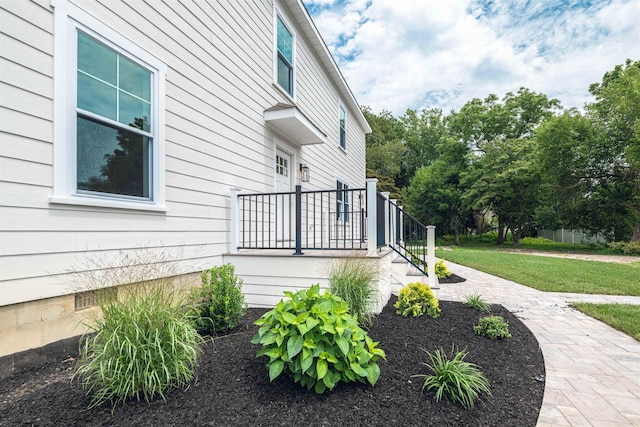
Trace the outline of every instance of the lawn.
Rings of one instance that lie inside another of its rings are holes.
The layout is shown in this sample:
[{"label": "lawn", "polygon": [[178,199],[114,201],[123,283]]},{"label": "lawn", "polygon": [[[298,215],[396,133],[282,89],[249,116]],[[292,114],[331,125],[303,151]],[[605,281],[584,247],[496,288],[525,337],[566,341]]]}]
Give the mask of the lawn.
[{"label": "lawn", "polygon": [[603,304],[581,303],[573,303],[571,306],[590,316],[600,320],[640,341],[640,306],[628,304]]},{"label": "lawn", "polygon": [[599,294],[640,296],[640,267],[637,263],[631,264],[621,264],[569,259],[526,255],[478,248],[468,248],[454,247],[453,250],[436,250],[436,256],[498,276],[542,291]]}]

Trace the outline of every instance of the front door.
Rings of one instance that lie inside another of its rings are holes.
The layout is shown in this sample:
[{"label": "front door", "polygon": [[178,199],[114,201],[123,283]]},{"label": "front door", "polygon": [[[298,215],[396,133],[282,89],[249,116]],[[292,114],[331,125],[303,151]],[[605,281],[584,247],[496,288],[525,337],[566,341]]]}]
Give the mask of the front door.
[{"label": "front door", "polygon": [[[293,197],[289,195],[280,195],[276,197],[276,238],[280,241],[290,240],[290,222],[291,204],[293,201]],[[275,167],[276,193],[287,193],[291,191],[291,155],[278,149],[276,150]]]}]

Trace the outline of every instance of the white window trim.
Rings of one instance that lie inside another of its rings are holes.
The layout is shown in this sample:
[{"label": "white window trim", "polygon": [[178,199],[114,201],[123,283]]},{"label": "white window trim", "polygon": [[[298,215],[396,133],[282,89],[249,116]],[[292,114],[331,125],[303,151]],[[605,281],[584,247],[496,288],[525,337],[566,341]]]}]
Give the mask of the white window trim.
[{"label": "white window trim", "polygon": [[[53,196],[48,199],[50,203],[166,212],[165,199],[165,80],[167,69],[165,64],[114,30],[66,0],[52,0],[51,4],[54,8],[54,137],[53,160]],[[81,194],[77,193],[76,160],[76,70],[77,52],[76,33],[78,29],[96,38],[121,54],[132,59],[137,63],[141,63],[154,73],[154,80],[152,106],[153,127],[152,132],[154,138],[152,160],[153,167],[151,192],[153,200],[133,200],[115,195]]]},{"label": "white window trim", "polygon": [[[297,35],[293,27],[287,17],[282,11],[278,4],[274,2],[273,21],[273,78],[274,76],[273,84],[282,94],[292,102],[295,102],[297,90],[296,80],[297,58],[296,51],[297,53]],[[291,95],[278,83],[278,68],[277,23],[278,16],[280,18],[291,33],[293,38],[293,51],[292,53],[293,57],[292,84],[293,86]]]},{"label": "white window trim", "polygon": [[[348,143],[347,139],[348,119],[348,115],[347,110],[342,102],[339,103],[338,114],[338,124],[339,128],[338,137],[338,145],[342,151],[346,153],[347,151]],[[345,144],[344,148],[341,144],[340,137],[341,128],[340,125],[340,119],[341,111],[344,111],[345,117],[345,124],[344,128],[345,132]]]}]

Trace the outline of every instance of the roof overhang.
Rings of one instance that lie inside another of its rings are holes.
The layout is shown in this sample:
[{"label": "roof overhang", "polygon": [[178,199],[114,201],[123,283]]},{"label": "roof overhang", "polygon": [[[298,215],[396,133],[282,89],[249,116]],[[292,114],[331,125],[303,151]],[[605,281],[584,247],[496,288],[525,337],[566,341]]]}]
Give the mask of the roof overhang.
[{"label": "roof overhang", "polygon": [[294,105],[279,104],[264,111],[264,121],[279,133],[286,137],[292,142],[299,145],[308,145],[325,143],[327,136],[315,125]]}]

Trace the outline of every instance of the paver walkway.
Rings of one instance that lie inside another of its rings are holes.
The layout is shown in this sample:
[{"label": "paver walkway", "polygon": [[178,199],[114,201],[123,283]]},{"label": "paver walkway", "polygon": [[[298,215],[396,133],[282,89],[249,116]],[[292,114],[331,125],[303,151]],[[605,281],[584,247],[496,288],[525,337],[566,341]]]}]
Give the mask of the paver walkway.
[{"label": "paver walkway", "polygon": [[640,342],[568,306],[570,302],[578,301],[593,302],[612,302],[640,304],[640,297],[594,295],[542,292],[516,283],[446,261],[452,273],[467,278],[466,282],[454,284],[441,284],[438,296],[441,300],[462,301],[464,297],[477,291],[489,302],[502,304],[522,320],[535,335],[541,347],[545,361],[546,379],[543,403],[537,425],[541,427],[556,426],[640,426]]}]

